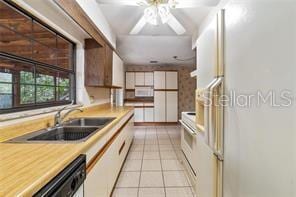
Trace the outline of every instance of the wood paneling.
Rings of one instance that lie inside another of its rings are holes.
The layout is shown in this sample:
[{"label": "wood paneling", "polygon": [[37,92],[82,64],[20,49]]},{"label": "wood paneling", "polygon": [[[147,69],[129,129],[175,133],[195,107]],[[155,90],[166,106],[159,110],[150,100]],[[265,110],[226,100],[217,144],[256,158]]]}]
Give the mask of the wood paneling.
[{"label": "wood paneling", "polygon": [[73,69],[73,44],[69,41],[61,37],[56,31],[45,24],[38,19],[32,16],[27,12],[23,10],[14,4],[11,5],[1,0],[0,1],[0,51],[6,53],[35,60],[43,63],[61,67],[67,69]]},{"label": "wood paneling", "polygon": [[102,37],[99,30],[96,27],[96,26],[83,10],[75,0],[54,0],[73,20],[93,38],[96,40],[99,45],[103,46],[105,45],[105,41]]}]

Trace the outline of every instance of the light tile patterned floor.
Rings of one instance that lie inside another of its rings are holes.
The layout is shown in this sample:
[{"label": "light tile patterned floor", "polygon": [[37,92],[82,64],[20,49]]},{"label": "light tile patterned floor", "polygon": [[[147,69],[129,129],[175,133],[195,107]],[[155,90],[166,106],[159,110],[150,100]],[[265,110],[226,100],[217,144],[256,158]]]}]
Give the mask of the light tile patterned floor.
[{"label": "light tile patterned floor", "polygon": [[113,197],[196,197],[191,186],[189,180],[184,171],[184,168],[178,158],[178,154],[180,154],[180,128],[177,126],[151,126],[147,127],[135,127],[134,140],[120,175],[113,193]]}]

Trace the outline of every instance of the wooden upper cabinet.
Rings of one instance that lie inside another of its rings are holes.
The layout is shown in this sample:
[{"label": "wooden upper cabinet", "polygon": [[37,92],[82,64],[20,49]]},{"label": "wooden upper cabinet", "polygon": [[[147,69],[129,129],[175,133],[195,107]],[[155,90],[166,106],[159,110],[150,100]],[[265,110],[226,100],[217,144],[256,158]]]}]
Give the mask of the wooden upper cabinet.
[{"label": "wooden upper cabinet", "polygon": [[113,51],[108,45],[102,46],[97,43],[96,40],[92,39],[86,39],[85,42],[85,85],[88,86],[110,87],[114,86],[113,85],[112,82],[113,82],[112,78],[113,72]]},{"label": "wooden upper cabinet", "polygon": [[85,42],[85,85],[88,86],[104,86],[104,78],[105,58],[105,49],[100,45],[93,39],[86,39]]},{"label": "wooden upper cabinet", "polygon": [[105,80],[105,86],[106,86],[110,87],[113,86],[112,73],[113,75],[113,51],[107,44],[105,47],[105,67],[104,71],[105,73],[105,77],[104,82]]}]

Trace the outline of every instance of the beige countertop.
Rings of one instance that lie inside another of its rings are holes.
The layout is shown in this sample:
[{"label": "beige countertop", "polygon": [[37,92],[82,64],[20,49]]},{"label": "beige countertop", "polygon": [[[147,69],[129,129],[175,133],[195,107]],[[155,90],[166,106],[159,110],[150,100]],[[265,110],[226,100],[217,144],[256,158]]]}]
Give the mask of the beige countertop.
[{"label": "beige countertop", "polygon": [[[110,107],[108,104],[103,106],[97,106],[87,109],[82,113],[76,113],[71,117],[115,117],[117,118],[100,131],[84,142],[73,144],[39,144],[4,143],[0,143],[0,196],[31,196],[40,189],[78,156],[86,151],[114,126],[126,115],[133,109],[129,107]],[[16,123],[10,126],[0,126],[0,142],[3,142],[9,139],[44,128],[45,127],[52,124],[53,116],[48,117],[43,117],[39,119],[30,120]]]}]

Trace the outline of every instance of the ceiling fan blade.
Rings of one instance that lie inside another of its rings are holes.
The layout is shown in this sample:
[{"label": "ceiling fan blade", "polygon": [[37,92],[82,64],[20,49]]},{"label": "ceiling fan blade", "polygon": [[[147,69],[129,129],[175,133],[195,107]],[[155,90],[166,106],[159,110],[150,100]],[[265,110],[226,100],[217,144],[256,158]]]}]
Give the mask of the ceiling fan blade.
[{"label": "ceiling fan blade", "polygon": [[170,0],[169,3],[170,4],[172,8],[185,8],[202,7],[211,7],[216,6],[219,2],[219,0]]},{"label": "ceiling fan blade", "polygon": [[145,0],[98,0],[96,1],[100,4],[104,4],[119,5],[134,6],[144,6],[148,5],[147,1]]},{"label": "ceiling fan blade", "polygon": [[143,28],[146,24],[147,22],[144,16],[143,15],[140,19],[130,32],[130,34],[134,35],[139,33]]},{"label": "ceiling fan blade", "polygon": [[181,35],[185,33],[186,31],[182,24],[176,19],[176,17],[171,14],[170,18],[167,22],[167,24],[177,33],[175,34]]}]

